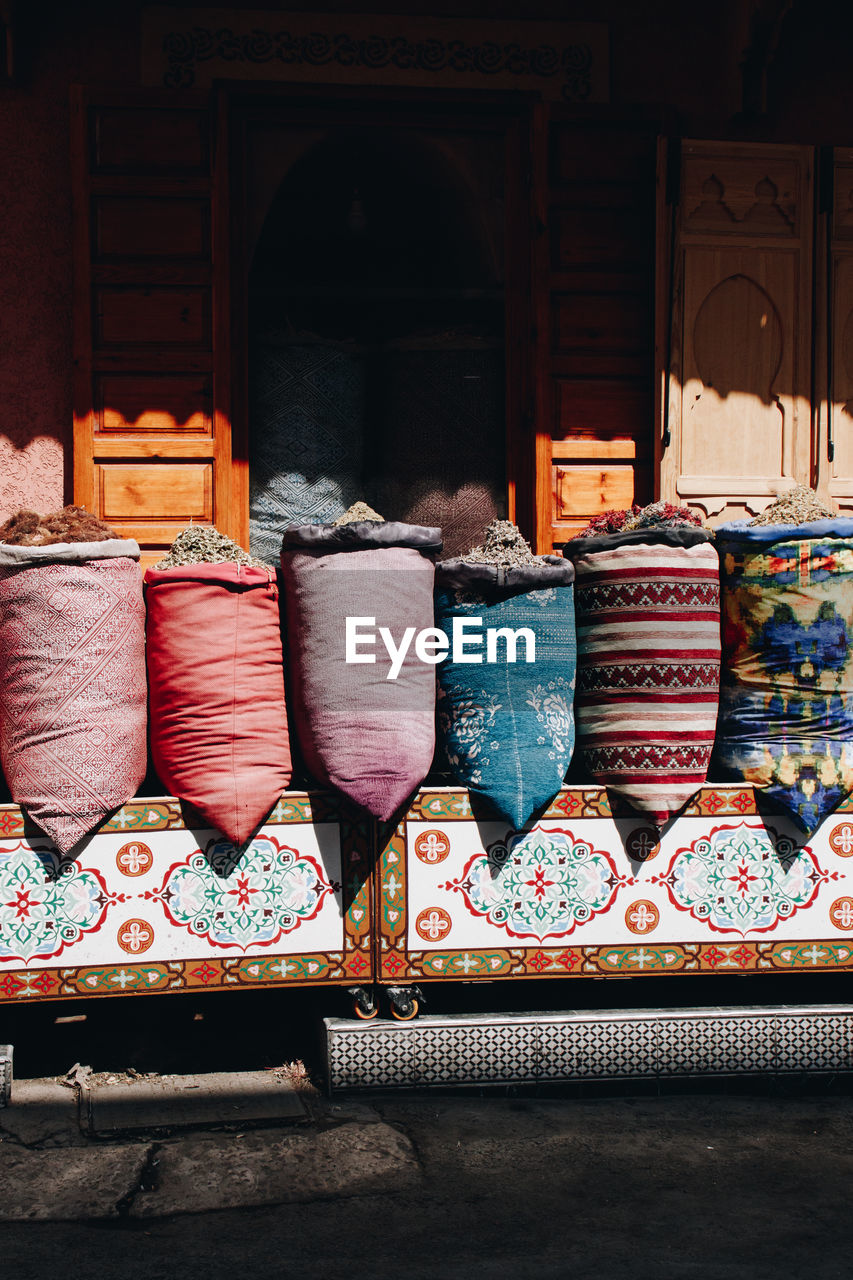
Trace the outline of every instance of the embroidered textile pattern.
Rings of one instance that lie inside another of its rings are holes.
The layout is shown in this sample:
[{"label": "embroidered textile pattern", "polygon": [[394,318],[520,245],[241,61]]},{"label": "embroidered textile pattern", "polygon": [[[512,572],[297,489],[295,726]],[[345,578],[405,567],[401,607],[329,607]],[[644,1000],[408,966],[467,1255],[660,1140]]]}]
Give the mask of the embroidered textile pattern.
[{"label": "embroidered textile pattern", "polygon": [[662,826],[704,782],[711,755],[717,718],[720,652],[719,625],[719,572],[717,554],[711,542],[680,546],[654,542],[652,533],[643,545],[620,544],[617,538],[584,539],[585,548],[573,556],[577,575],[578,663],[576,710],[580,751],[587,771],[599,782],[621,793],[632,805]]},{"label": "embroidered textile pattern", "polygon": [[833,537],[792,539],[774,542],[769,531],[766,544],[748,545],[721,531],[724,663],[716,760],[725,775],[752,783],[787,811],[809,835],[853,789],[853,540]]},{"label": "embroidered textile pattern", "polygon": [[143,896],[160,902],[169,920],[216,946],[242,948],[273,945],[284,935],[317,916],[328,896],[338,894],[342,886],[328,880],[321,866],[311,854],[299,853],[267,835],[255,838],[233,867],[234,847],[226,840],[211,841],[204,852],[198,851],[169,870],[160,889]]},{"label": "embroidered textile pattern", "polygon": [[496,696],[483,689],[460,689],[452,708],[443,687],[439,686],[437,692],[438,722],[446,742],[445,754],[449,764],[455,769],[463,771],[471,786],[482,785],[483,771],[491,766],[491,754],[498,752],[501,746],[494,729],[495,717],[502,707]]},{"label": "embroidered textile pattern", "polygon": [[653,877],[651,882],[665,885],[672,903],[715,930],[739,932],[743,935],[770,931],[812,902],[821,886],[834,877],[823,871],[809,848],[797,849],[791,840],[754,823],[713,828],[708,836],[694,841],[689,847],[678,850],[664,874]]},{"label": "embroidered textile pattern", "polygon": [[119,556],[80,563],[41,563],[0,571],[0,744],[4,771],[15,801],[23,806],[62,851],[66,851],[133,794],[147,771],[146,730],[145,610],[138,562]]},{"label": "embroidered textile pattern", "polygon": [[461,893],[469,911],[474,915],[484,916],[512,936],[538,938],[566,935],[609,908],[620,887],[633,881],[619,874],[609,855],[574,837],[571,832],[557,829],[546,831],[537,828],[532,833],[513,836],[507,842],[491,845],[485,854],[476,855],[468,861],[460,878],[440,887]]},{"label": "embroidered textile pattern", "polygon": [[390,351],[376,368],[382,389],[382,411],[373,427],[377,436],[373,446],[375,456],[369,488],[376,509],[406,522],[441,528],[445,558],[460,555],[482,540],[484,529],[505,511],[506,477],[502,441],[505,428],[503,352],[488,348],[458,349],[438,349]]}]

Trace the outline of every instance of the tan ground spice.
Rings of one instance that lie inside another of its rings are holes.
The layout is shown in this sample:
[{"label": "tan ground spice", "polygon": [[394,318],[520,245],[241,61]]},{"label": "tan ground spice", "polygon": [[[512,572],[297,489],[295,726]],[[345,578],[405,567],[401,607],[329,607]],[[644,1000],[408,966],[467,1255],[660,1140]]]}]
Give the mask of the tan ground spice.
[{"label": "tan ground spice", "polygon": [[186,528],[176,537],[167,555],[153,567],[157,570],[168,569],[198,563],[214,563],[233,562],[238,564],[269,568],[265,562],[249,555],[234,541],[221,533],[213,526],[192,525]]},{"label": "tan ground spice", "polygon": [[758,526],[780,524],[796,525],[837,516],[837,511],[823,503],[811,488],[801,485],[796,485],[790,490],[782,494],[762,512],[749,522],[749,526]]},{"label": "tan ground spice", "polygon": [[359,522],[370,522],[385,523],[385,518],[374,511],[366,502],[357,501],[345,512],[331,523],[335,526],[341,526]]},{"label": "tan ground spice", "polygon": [[516,525],[506,520],[495,520],[486,529],[483,545],[474,547],[461,558],[464,563],[476,564],[483,563],[505,568],[510,568],[528,564],[539,563],[539,557],[536,556]]}]

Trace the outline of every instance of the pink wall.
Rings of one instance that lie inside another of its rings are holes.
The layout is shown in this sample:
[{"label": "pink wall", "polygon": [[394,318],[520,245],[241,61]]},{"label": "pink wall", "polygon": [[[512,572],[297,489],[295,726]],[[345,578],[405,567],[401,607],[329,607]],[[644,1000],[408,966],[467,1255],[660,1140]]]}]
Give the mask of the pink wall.
[{"label": "pink wall", "polygon": [[22,12],[16,35],[20,53],[20,83],[0,89],[0,182],[3,210],[0,220],[0,519],[24,505],[43,511],[61,506],[68,491],[64,462],[70,442],[72,418],[71,301],[71,204],[69,150],[69,86],[78,81],[138,83],[138,43],[135,16],[115,4],[92,5],[92,22],[80,23],[80,6],[36,2],[19,8]]}]

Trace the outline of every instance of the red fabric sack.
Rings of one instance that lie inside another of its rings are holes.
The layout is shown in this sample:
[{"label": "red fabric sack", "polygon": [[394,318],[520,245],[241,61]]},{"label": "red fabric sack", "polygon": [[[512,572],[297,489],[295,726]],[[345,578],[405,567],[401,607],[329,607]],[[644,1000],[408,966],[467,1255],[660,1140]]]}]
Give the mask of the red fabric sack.
[{"label": "red fabric sack", "polygon": [[273,571],[232,562],[195,564],[162,570],[149,569],[145,576],[147,612],[147,648],[151,750],[156,771],[167,790],[188,803],[238,847],[244,844],[264,820],[290,781],[292,770],[284,692],[283,661],[277,589]]},{"label": "red fabric sack", "polygon": [[65,855],[106,817],[133,796],[145,775],[147,759],[144,612],[138,544],[118,538],[97,542],[38,546],[0,545],[0,757],[12,796]]}]

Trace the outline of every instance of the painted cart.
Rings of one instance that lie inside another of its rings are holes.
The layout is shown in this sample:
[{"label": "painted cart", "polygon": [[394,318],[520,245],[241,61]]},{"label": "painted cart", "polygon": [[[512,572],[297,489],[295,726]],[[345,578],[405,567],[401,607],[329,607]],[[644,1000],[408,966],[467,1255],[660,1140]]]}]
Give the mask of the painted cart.
[{"label": "painted cart", "polygon": [[380,851],[377,891],[378,983],[413,984],[449,980],[597,977],[700,973],[823,971],[853,968],[853,804],[847,800],[806,844],[785,818],[761,818],[750,786],[705,786],[662,835],[626,808],[615,808],[602,787],[564,788],[533,829],[517,834],[498,821],[476,821],[466,792],[456,789],[422,790]]},{"label": "painted cart", "polygon": [[371,979],[373,967],[372,906],[369,854],[372,833],[368,823],[345,813],[327,796],[301,793],[283,795],[258,835],[240,856],[219,833],[191,823],[175,798],[134,799],[104,824],[75,858],[61,859],[46,838],[13,805],[0,807],[0,1001],[15,1001],[222,988],[346,984]]},{"label": "painted cart", "polygon": [[385,831],[322,793],[284,794],[252,844],[240,855],[215,832],[194,824],[174,798],[135,799],[107,821],[74,859],[63,859],[13,805],[0,808],[0,1000],[8,1002],[222,988],[336,985],[352,989],[356,1012],[370,1018],[384,992],[396,1017],[407,1018],[418,1011],[418,987],[433,982],[660,974],[853,970],[853,801],[842,806],[805,845],[785,820],[760,817],[751,788],[740,786],[704,787],[662,837],[629,810],[615,810],[601,787],[564,788],[535,826],[518,834],[496,820],[478,820],[463,789],[422,789],[397,825]]}]

